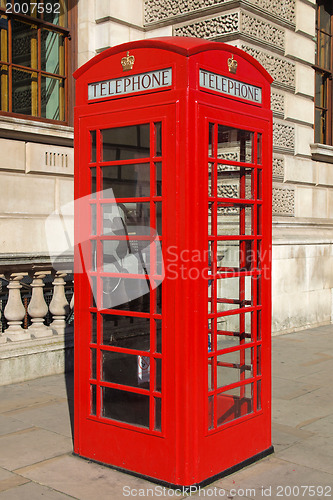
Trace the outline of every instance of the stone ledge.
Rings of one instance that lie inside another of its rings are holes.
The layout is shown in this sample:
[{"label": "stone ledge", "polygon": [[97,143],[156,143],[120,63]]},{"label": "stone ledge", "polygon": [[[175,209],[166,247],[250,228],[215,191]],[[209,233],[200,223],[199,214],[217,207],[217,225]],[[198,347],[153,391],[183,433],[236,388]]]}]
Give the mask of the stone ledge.
[{"label": "stone ledge", "polygon": [[314,144],[310,144],[312,159],[315,160],[329,163],[333,163],[333,146],[323,144],[315,143]]},{"label": "stone ledge", "polygon": [[40,377],[62,373],[73,370],[74,347],[73,346],[73,328],[69,326],[66,335],[55,335],[51,337],[40,339],[30,339],[22,341],[12,342],[7,342],[0,345],[0,386],[34,379]]}]

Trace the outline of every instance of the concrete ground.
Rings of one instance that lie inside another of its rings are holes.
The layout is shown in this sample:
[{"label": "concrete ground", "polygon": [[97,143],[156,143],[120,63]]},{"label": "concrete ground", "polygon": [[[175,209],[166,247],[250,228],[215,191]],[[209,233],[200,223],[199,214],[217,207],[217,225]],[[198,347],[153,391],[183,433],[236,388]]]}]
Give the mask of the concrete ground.
[{"label": "concrete ground", "polygon": [[[332,389],[333,363],[333,324],[273,338],[273,442],[275,453],[192,494],[194,498],[207,496],[232,499],[279,498],[328,498],[333,496],[333,393]],[[57,500],[73,498],[83,500],[123,499],[127,496],[161,496],[183,498],[187,495],[173,490],[165,490],[152,483],[79,458],[72,455],[72,436],[70,416],[73,402],[72,378],[58,375],[0,388],[0,500],[36,500],[42,498],[48,500]]]}]

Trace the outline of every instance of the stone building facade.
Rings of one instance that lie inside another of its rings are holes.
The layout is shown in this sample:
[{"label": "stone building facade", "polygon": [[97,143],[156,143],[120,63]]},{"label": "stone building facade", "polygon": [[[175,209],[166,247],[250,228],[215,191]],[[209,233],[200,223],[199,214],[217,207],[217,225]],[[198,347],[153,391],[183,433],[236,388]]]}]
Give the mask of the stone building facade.
[{"label": "stone building facade", "polygon": [[[333,296],[333,135],[315,133],[315,106],[322,114],[326,131],[332,129],[332,88],[327,90],[326,100],[330,109],[319,103],[318,76],[329,74],[318,72],[318,59],[323,46],[319,44],[316,23],[320,4],[324,21],[330,18],[329,42],[333,33],[330,1],[321,0],[121,0],[62,0],[70,20],[67,25],[68,32],[60,34],[66,38],[65,49],[70,52],[71,63],[67,65],[67,110],[62,119],[50,120],[0,111],[0,175],[1,185],[0,210],[1,230],[0,271],[8,281],[19,284],[23,273],[28,273],[31,279],[38,279],[36,272],[52,272],[45,235],[45,217],[73,199],[73,132],[70,109],[74,106],[71,71],[110,46],[138,39],[165,36],[192,36],[234,44],[255,57],[274,78],[272,86],[273,141],[273,333],[287,332],[332,322]],[[0,350],[9,352],[7,336],[3,331]],[[24,342],[35,341],[25,328]],[[328,49],[331,66],[333,59],[333,40]],[[65,274],[70,272],[70,263],[64,262]],[[40,336],[46,345],[49,332]],[[3,11],[6,2],[0,2]],[[3,279],[3,291],[7,282]]]}]

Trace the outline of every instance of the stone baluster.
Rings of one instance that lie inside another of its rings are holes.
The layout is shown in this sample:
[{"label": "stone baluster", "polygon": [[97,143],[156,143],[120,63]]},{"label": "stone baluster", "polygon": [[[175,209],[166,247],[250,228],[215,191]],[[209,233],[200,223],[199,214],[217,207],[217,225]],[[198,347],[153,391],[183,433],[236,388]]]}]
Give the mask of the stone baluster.
[{"label": "stone baluster", "polygon": [[40,338],[54,335],[52,329],[44,324],[44,319],[48,312],[48,307],[45,301],[43,291],[44,284],[43,279],[47,275],[52,273],[49,271],[39,271],[35,273],[31,284],[32,290],[32,296],[28,308],[28,312],[31,318],[32,323],[29,327],[28,330],[32,338]]},{"label": "stone baluster", "polygon": [[9,325],[4,333],[8,341],[28,340],[29,338],[26,331],[21,326],[23,320],[26,312],[22,302],[20,289],[23,287],[20,282],[24,276],[25,276],[29,273],[12,273],[10,276],[10,280],[8,286],[8,300],[4,311],[4,315]]},{"label": "stone baluster", "polygon": [[70,303],[70,309],[73,310],[74,306],[74,293],[73,293]]},{"label": "stone baluster", "polygon": [[50,311],[53,316],[53,320],[50,326],[52,329],[54,334],[64,334],[66,325],[65,318],[68,311],[69,305],[65,295],[65,283],[64,278],[68,273],[68,271],[58,271],[55,276],[53,283],[54,287],[52,299],[49,308]]},{"label": "stone baluster", "polygon": [[[0,331],[0,344],[6,342],[6,338],[4,334]],[[4,278],[6,277],[2,274],[0,274],[0,278]],[[1,319],[2,313],[1,311],[1,307],[0,309],[0,321]],[[2,288],[0,286],[0,292]]]}]

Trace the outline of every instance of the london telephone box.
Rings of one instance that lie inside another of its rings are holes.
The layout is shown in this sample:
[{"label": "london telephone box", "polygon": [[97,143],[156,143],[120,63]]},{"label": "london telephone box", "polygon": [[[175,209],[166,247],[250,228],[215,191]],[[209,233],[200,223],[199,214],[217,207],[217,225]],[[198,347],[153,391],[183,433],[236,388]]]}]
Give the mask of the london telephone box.
[{"label": "london telephone box", "polygon": [[127,43],[104,51],[76,71],[75,148],[75,308],[75,454],[171,485],[203,484],[271,452],[271,215],[272,115],[270,109],[270,76],[256,60],[239,49],[229,45],[192,38],[168,37]]}]

